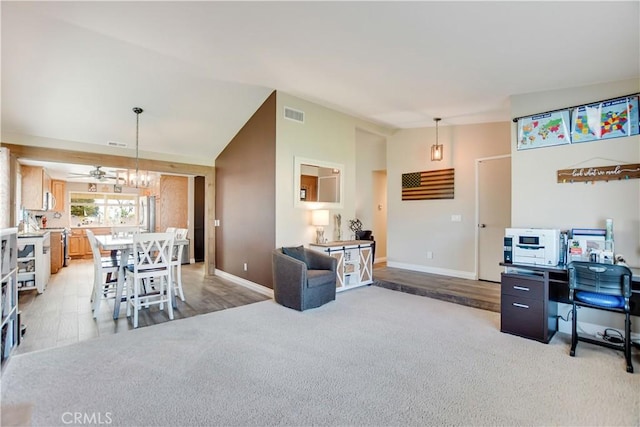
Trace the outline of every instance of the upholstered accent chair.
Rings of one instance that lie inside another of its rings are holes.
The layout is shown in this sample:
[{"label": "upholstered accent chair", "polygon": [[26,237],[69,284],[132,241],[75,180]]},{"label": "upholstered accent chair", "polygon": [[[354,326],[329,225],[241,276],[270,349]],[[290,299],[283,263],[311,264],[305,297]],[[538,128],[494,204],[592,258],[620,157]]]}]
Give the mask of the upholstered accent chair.
[{"label": "upholstered accent chair", "polygon": [[297,247],[275,249],[272,254],[272,268],[274,297],[276,302],[286,307],[301,311],[321,306],[336,299],[336,278],[337,260],[323,253],[299,246]]}]

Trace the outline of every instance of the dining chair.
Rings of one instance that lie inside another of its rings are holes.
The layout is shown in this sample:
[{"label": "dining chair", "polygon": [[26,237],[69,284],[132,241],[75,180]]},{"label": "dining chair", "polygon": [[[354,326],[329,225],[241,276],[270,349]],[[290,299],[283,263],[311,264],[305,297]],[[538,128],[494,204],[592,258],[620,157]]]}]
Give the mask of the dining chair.
[{"label": "dining chair", "polygon": [[[569,277],[569,299],[572,304],[572,342],[569,356],[575,356],[577,342],[581,341],[602,346],[624,352],[627,372],[633,373],[633,367],[631,357],[631,331],[630,304],[632,273],[627,266],[573,261],[567,266]],[[607,338],[606,332],[601,340],[578,334],[577,327],[577,311],[578,306],[620,313],[625,315],[625,332],[612,335],[615,339]]]},{"label": "dining chair", "polygon": [[134,227],[111,227],[111,233],[114,238],[121,237],[131,237],[132,235],[140,233],[140,228],[138,227],[132,226]]},{"label": "dining chair", "polygon": [[[119,266],[117,258],[111,257],[103,257],[99,249],[97,241],[92,230],[87,229],[85,232],[91,247],[93,257],[94,269],[94,275],[93,288],[91,297],[93,317],[97,318],[99,311],[102,299],[116,299],[116,294],[118,270]],[[114,301],[114,304],[118,304],[118,301]]]},{"label": "dining chair", "polygon": [[[113,238],[129,238],[136,234],[141,232],[140,228],[136,226],[132,226],[130,227],[111,227],[111,234]],[[118,252],[119,251],[112,251],[111,256],[116,257]],[[131,259],[128,261],[131,262]]]},{"label": "dining chair", "polygon": [[[174,292],[176,296],[180,295],[180,299],[184,302],[185,298],[183,290],[181,273],[182,255],[184,248],[184,244],[178,244],[173,247],[171,260],[172,272],[172,276],[174,287]],[[185,240],[187,237],[188,229],[182,228],[175,228],[175,240]]]},{"label": "dining chair", "polygon": [[166,303],[169,318],[173,320],[171,258],[175,236],[174,233],[164,233],[142,233],[133,235],[133,253],[137,254],[132,264],[127,266],[127,277],[126,281],[127,295],[127,316],[130,317],[133,309],[133,327],[138,328],[138,313],[141,308],[159,304],[161,311]]}]

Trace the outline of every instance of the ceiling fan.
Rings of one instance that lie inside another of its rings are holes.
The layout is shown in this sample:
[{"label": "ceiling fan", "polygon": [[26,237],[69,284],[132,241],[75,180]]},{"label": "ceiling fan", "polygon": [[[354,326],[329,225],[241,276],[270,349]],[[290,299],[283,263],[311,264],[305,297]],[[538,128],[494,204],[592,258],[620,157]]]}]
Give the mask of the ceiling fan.
[{"label": "ceiling fan", "polygon": [[120,179],[117,175],[113,175],[101,169],[102,166],[95,165],[95,169],[89,171],[89,173],[84,174],[74,173],[70,173],[68,177],[72,179],[77,178],[92,178],[98,181],[104,182],[109,179],[118,180]]}]

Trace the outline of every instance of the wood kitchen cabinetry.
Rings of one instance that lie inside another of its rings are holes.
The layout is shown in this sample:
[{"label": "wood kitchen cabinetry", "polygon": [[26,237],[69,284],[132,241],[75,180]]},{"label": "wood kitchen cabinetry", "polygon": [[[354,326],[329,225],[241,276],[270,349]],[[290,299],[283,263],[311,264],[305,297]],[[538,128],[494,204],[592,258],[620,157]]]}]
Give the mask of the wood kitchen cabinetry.
[{"label": "wood kitchen cabinetry", "polygon": [[53,209],[54,211],[61,212],[65,211],[66,189],[66,182],[59,180],[51,180],[51,191],[54,197],[55,203]]},{"label": "wood kitchen cabinetry", "polygon": [[62,239],[62,231],[51,231],[50,233],[51,251],[51,274],[55,274],[63,267],[64,263],[64,243]]},{"label": "wood kitchen cabinetry", "polygon": [[45,210],[45,194],[51,191],[51,180],[44,169],[44,168],[35,166],[21,165],[22,189],[22,207],[29,210]]},{"label": "wood kitchen cabinetry", "polygon": [[[79,258],[92,258],[92,249],[85,232],[85,228],[72,228],[69,237],[69,242],[68,253],[69,257],[78,259]],[[100,228],[90,228],[94,233],[96,235],[104,235],[112,233],[110,227],[102,227]],[[109,255],[109,252],[104,252],[103,255]]]}]

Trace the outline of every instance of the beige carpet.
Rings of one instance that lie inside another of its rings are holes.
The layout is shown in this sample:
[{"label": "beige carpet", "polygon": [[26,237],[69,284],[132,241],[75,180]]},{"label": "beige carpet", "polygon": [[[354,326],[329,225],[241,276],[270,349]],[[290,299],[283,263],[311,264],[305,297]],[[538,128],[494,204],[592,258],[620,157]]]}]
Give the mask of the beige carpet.
[{"label": "beige carpet", "polygon": [[[69,425],[69,419],[94,420],[94,424],[175,426],[182,425],[484,425],[591,425],[640,426],[640,374],[627,374],[621,352],[580,343],[575,358],[568,357],[568,336],[558,335],[547,345],[499,332],[499,314],[375,287],[363,287],[339,294],[336,301],[314,310],[299,313],[268,301],[131,331],[68,346],[13,357],[2,377],[2,404],[30,406],[33,425]],[[635,372],[640,372],[640,356],[634,354]]]}]

